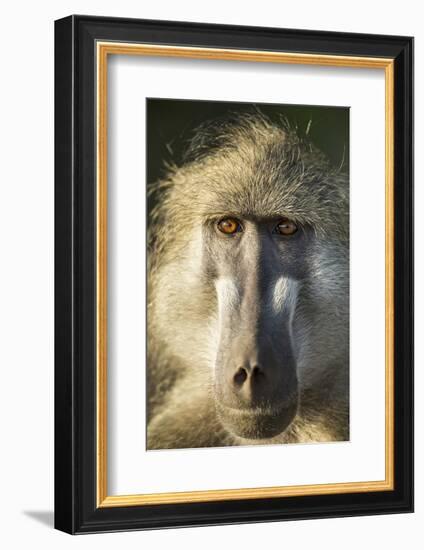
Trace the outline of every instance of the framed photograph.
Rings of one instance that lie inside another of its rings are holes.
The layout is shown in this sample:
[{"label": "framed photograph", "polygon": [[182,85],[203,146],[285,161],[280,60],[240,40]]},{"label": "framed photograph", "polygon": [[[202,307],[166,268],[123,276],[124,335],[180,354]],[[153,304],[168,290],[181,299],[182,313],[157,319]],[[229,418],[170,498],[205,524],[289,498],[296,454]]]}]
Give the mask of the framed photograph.
[{"label": "framed photograph", "polygon": [[72,16],[55,23],[55,526],[63,532],[79,533],[405,512],[413,510],[413,291],[412,206],[413,176],[413,38],[404,37]]}]

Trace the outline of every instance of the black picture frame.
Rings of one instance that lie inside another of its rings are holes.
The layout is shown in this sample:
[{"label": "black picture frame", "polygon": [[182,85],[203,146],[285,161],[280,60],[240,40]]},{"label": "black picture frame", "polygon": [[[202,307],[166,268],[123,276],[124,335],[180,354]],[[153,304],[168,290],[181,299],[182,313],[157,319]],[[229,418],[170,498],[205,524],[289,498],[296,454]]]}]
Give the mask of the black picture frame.
[{"label": "black picture frame", "polygon": [[[141,20],[73,15],[55,22],[55,528],[72,534],[124,530],[255,522],[407,512],[413,511],[413,39],[409,37],[357,34]],[[261,51],[386,58],[394,61],[394,261],[394,490],[386,491],[300,496],[137,506],[97,507],[96,453],[96,146],[96,41],[112,41]]]}]

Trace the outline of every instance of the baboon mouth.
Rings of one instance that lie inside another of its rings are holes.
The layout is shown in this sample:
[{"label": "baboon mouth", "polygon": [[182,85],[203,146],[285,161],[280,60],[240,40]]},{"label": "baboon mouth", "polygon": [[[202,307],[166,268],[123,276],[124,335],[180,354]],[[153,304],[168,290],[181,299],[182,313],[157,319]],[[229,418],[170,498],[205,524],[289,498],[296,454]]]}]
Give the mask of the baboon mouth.
[{"label": "baboon mouth", "polygon": [[259,407],[251,409],[238,409],[225,406],[221,404],[217,404],[217,409],[220,420],[227,429],[235,435],[241,437],[248,439],[266,439],[274,437],[282,433],[289,427],[295,416],[297,411],[297,400],[293,400],[288,405],[281,407]]}]

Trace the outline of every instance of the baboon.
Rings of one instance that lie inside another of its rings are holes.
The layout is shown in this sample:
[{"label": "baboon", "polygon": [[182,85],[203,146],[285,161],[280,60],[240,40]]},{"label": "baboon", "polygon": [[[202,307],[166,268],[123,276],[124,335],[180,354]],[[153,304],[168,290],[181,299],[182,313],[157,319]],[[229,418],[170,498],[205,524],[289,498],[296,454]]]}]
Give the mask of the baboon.
[{"label": "baboon", "polygon": [[147,449],[156,449],[280,443],[340,441],[349,439],[349,195],[348,175],[339,167],[334,167],[320,150],[286,121],[274,122],[258,111],[204,124],[195,134],[180,166],[169,166],[167,175],[150,189],[150,204],[148,248],[148,335],[147,397],[148,401]]}]

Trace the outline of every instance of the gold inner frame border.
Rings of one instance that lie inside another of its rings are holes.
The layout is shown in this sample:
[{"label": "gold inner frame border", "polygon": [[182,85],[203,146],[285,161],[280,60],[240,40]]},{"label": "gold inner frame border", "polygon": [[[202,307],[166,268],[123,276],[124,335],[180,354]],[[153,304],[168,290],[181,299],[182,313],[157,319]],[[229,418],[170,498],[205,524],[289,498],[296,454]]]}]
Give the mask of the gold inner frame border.
[{"label": "gold inner frame border", "polygon": [[[96,225],[97,239],[96,269],[97,279],[97,299],[96,373],[97,387],[96,434],[97,507],[111,507],[200,502],[350,493],[394,490],[394,266],[394,60],[390,58],[380,58],[226,49],[96,41],[97,82],[96,96],[97,106],[97,143],[96,158],[97,221]],[[385,75],[385,358],[385,480],[324,484],[226,489],[180,492],[119,495],[109,496],[107,492],[107,64],[109,55],[129,55],[258,62],[360,68],[384,69]]]}]

